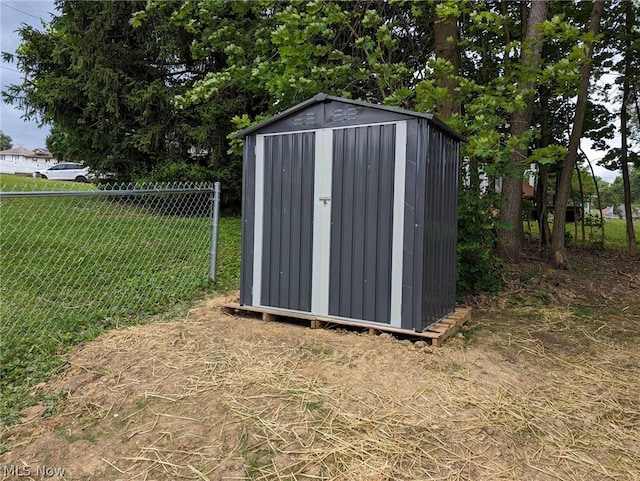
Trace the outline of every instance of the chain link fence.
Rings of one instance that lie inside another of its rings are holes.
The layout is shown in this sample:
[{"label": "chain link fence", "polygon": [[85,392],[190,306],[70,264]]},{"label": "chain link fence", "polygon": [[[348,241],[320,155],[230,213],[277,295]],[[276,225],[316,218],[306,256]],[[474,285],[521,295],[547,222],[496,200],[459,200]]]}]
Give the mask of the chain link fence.
[{"label": "chain link fence", "polygon": [[[68,183],[25,183],[13,186],[3,185],[0,194],[0,397],[3,402],[15,407],[17,397],[36,382],[46,378],[59,367],[61,360],[57,355],[69,346],[95,337],[107,328],[143,321],[151,316],[167,312],[211,287],[211,275],[215,270],[215,236],[212,229],[218,223],[212,216],[218,193],[212,184],[175,184],[99,185]],[[7,406],[3,406],[0,415],[6,417]]]}]

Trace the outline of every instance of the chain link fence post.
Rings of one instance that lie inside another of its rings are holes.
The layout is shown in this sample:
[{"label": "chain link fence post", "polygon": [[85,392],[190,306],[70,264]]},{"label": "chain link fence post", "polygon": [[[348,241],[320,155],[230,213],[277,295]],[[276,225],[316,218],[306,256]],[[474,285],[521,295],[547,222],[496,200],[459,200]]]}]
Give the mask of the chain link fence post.
[{"label": "chain link fence post", "polygon": [[215,274],[220,187],[211,183],[93,184],[66,183],[15,178],[15,185],[0,185],[0,425],[8,419],[15,419],[20,408],[28,403],[34,385],[62,367],[63,361],[58,355],[72,345],[92,339],[107,329],[142,322],[157,317],[172,316],[209,289],[211,273]]},{"label": "chain link fence post", "polygon": [[218,235],[219,213],[220,200],[221,186],[220,182],[215,182],[213,187],[212,208],[212,229],[211,240],[210,263],[210,270],[209,275],[211,280],[215,282],[216,278],[217,248]]}]

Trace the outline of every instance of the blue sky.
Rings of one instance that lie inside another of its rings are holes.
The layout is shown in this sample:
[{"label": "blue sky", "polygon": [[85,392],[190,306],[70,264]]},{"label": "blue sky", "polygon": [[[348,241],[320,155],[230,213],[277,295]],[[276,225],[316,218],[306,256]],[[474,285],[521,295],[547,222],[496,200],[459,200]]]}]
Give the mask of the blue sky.
[{"label": "blue sky", "polygon": [[[16,30],[24,23],[41,28],[41,19],[48,21],[55,10],[53,1],[36,1],[26,0],[18,1],[0,0],[0,51],[13,53],[18,46],[20,40]],[[10,105],[1,102],[0,129],[12,138],[14,146],[22,146],[32,149],[36,147],[46,147],[46,138],[49,133],[49,127],[38,128],[36,122],[27,122],[21,119],[22,112]],[[598,152],[590,149],[590,142],[584,140],[581,146],[594,164],[596,175],[611,183],[618,173],[609,171],[595,165],[595,161],[603,157],[605,152]],[[9,84],[21,83],[22,75],[17,70],[15,64],[2,62],[0,70],[1,87],[4,91]]]}]

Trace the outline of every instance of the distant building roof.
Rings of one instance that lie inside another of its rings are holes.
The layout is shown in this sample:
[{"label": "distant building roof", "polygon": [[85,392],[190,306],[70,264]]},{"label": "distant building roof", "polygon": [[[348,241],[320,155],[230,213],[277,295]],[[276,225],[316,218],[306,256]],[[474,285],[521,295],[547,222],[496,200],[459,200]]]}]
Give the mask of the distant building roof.
[{"label": "distant building roof", "polygon": [[41,148],[37,148],[30,150],[21,146],[16,148],[0,151],[0,154],[14,155],[18,155],[22,156],[26,158],[41,159],[52,159],[53,155],[47,149]]},{"label": "distant building roof", "polygon": [[7,149],[9,150],[0,151],[0,154],[10,154],[28,156],[33,155],[33,151],[30,150],[23,147],[16,147],[18,148]]}]

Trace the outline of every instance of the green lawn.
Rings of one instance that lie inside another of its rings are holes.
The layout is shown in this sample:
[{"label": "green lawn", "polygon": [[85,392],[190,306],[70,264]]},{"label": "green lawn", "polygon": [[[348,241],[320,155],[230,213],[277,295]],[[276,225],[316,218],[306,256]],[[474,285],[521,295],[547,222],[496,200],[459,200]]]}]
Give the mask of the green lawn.
[{"label": "green lawn", "polygon": [[2,187],[2,191],[8,191],[13,190],[22,191],[39,190],[54,191],[95,190],[95,185],[88,183],[69,182],[48,180],[16,175],[0,174],[0,184]]},{"label": "green lawn", "polygon": [[[584,247],[601,248],[619,250],[626,250],[628,245],[626,237],[626,221],[622,219],[604,219],[604,229],[605,237],[604,246],[601,245],[601,232],[599,227],[595,227],[585,226],[585,234]],[[572,223],[566,225],[566,237],[568,245],[583,246],[582,229],[580,222],[576,225]],[[532,221],[528,223],[524,221],[524,226],[525,236],[533,241],[540,239],[537,222]],[[634,221],[634,228],[638,248],[640,251],[640,221]]]},{"label": "green lawn", "polygon": [[[226,290],[238,288],[240,219],[221,219],[219,233],[218,280],[214,287],[208,277],[211,220],[207,215],[188,216],[189,211],[197,209],[206,214],[208,193],[176,196],[120,197],[5,198],[0,200],[0,286],[2,293],[0,304],[0,420],[14,420],[17,410],[32,400],[28,394],[33,385],[57,371],[64,362],[61,356],[69,347],[94,338],[106,329],[127,324],[146,322],[150,319],[183,313],[189,302],[213,289]],[[3,191],[15,190],[72,190],[95,189],[91,184],[62,183],[2,175]]]},{"label": "green lawn", "polygon": [[[628,246],[626,235],[626,221],[622,219],[606,219],[604,228],[605,232],[605,248],[621,250],[626,250]],[[634,231],[638,247],[640,250],[640,221],[633,221]]]}]

